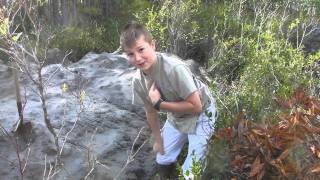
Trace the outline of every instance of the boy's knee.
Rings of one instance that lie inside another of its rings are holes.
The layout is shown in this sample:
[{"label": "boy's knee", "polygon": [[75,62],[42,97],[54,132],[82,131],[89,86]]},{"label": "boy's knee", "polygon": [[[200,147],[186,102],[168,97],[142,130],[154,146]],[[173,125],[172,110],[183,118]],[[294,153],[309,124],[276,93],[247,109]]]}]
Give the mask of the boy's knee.
[{"label": "boy's knee", "polygon": [[157,153],[156,160],[157,163],[163,165],[168,165],[176,162],[176,158],[168,155],[169,154],[160,155],[162,154]]}]

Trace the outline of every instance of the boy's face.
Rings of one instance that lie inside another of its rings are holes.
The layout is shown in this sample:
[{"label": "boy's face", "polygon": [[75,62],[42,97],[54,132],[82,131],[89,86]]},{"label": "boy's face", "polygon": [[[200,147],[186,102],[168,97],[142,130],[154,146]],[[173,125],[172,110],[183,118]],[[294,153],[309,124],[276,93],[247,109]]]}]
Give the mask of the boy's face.
[{"label": "boy's face", "polygon": [[125,49],[124,50],[128,57],[129,61],[129,63],[133,65],[137,68],[142,70],[143,72],[147,74],[150,73],[151,68],[152,66],[156,61],[156,57],[155,44],[153,40],[151,43],[145,41],[145,37],[142,35],[136,40],[135,44],[130,47],[128,47]]}]

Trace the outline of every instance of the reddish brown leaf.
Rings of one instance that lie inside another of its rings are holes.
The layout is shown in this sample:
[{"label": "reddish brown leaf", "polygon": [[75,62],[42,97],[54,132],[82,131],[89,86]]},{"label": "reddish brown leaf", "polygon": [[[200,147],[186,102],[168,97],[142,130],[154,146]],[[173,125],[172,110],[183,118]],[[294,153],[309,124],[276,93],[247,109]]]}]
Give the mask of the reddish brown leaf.
[{"label": "reddish brown leaf", "polygon": [[250,177],[252,177],[259,173],[262,167],[261,165],[260,167],[260,158],[258,155],[255,159],[255,160],[251,166],[251,170],[249,176]]},{"label": "reddish brown leaf", "polygon": [[283,160],[287,157],[289,153],[289,149],[286,149],[286,150],[281,153],[281,154],[277,159],[279,160]]},{"label": "reddish brown leaf", "polygon": [[245,159],[247,156],[236,155],[234,160],[231,162],[231,166],[235,167],[239,167],[240,169],[241,164],[244,164]]},{"label": "reddish brown leaf", "polygon": [[255,179],[260,180],[264,177],[265,172],[265,168],[261,168],[263,169],[259,172],[261,173],[258,173],[257,178]]},{"label": "reddish brown leaf", "polygon": [[317,150],[316,153],[316,155],[319,159],[320,157],[320,150]]},{"label": "reddish brown leaf", "polygon": [[233,138],[232,134],[232,130],[229,126],[228,128],[220,129],[215,133],[215,137],[219,139],[230,140]]},{"label": "reddish brown leaf", "polygon": [[[320,155],[320,149],[317,148],[318,144],[315,144],[314,149],[311,149],[312,154],[302,158],[306,158],[306,163],[298,164],[291,159],[288,159],[289,154],[296,145],[311,145],[318,142],[316,134],[320,134],[320,124],[317,119],[320,114],[320,106],[319,102],[307,96],[301,89],[297,89],[291,99],[285,101],[279,98],[278,97],[279,104],[291,108],[290,113],[284,112],[279,118],[279,124],[272,125],[271,121],[263,121],[263,123],[267,122],[267,125],[246,120],[244,113],[240,113],[237,118],[236,122],[229,136],[231,144],[231,155],[233,160],[230,164],[237,173],[245,175],[247,179],[256,179],[261,180],[271,165],[278,171],[277,176],[272,175],[267,177],[278,177],[283,178],[285,177],[289,179],[301,177],[308,171],[309,175],[314,177],[318,175],[318,174],[311,175],[310,173],[320,173],[320,163],[313,167],[312,164],[318,162]],[[272,173],[277,173],[273,171]]]},{"label": "reddish brown leaf", "polygon": [[253,168],[250,173],[249,176],[249,177],[253,177],[257,175],[259,175],[259,174],[262,170],[264,167],[264,163],[262,163],[254,167]]},{"label": "reddish brown leaf", "polygon": [[302,103],[300,102],[304,102],[303,101],[306,96],[302,88],[297,88],[294,93],[293,95],[293,99],[294,99],[299,102]]},{"label": "reddish brown leaf", "polygon": [[252,129],[251,131],[256,134],[262,136],[266,134],[264,131],[257,129]]},{"label": "reddish brown leaf", "polygon": [[235,146],[234,144],[231,150],[232,151],[237,151],[244,145],[239,144],[235,144]]},{"label": "reddish brown leaf", "polygon": [[293,104],[291,100],[286,101],[280,97],[274,97],[273,99],[281,108],[286,109],[292,108]]},{"label": "reddish brown leaf", "polygon": [[310,169],[310,172],[315,173],[319,173],[320,171],[320,164],[318,164],[314,166]]}]

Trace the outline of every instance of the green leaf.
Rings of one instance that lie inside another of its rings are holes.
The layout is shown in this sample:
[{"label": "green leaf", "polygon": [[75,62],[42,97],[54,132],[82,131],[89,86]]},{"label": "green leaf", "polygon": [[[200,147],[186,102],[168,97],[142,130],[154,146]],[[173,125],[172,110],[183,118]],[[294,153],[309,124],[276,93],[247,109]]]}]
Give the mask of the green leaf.
[{"label": "green leaf", "polygon": [[210,118],[212,117],[212,112],[206,111],[205,112],[206,116]]},{"label": "green leaf", "polygon": [[186,176],[189,176],[190,174],[189,170],[188,169],[185,173]]},{"label": "green leaf", "polygon": [[15,34],[12,38],[13,41],[16,42],[17,42],[20,37],[22,34],[23,33],[17,33],[19,34]]},{"label": "green leaf", "polygon": [[10,19],[6,18],[1,22],[0,27],[0,35],[7,36],[8,34],[9,24],[9,20]]},{"label": "green leaf", "polygon": [[68,90],[68,86],[65,82],[61,87],[62,92],[67,92]]}]

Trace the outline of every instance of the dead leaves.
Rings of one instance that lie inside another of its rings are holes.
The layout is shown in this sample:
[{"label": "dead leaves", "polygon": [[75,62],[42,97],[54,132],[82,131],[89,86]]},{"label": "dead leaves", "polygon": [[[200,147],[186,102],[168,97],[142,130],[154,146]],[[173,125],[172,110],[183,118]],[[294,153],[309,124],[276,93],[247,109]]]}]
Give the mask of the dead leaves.
[{"label": "dead leaves", "polygon": [[310,167],[310,172],[313,173],[320,173],[320,164],[318,164],[314,165],[311,169]]},{"label": "dead leaves", "polygon": [[[226,140],[231,143],[231,158],[230,167],[237,173],[246,175],[247,179],[255,179],[260,180],[272,169],[276,169],[277,174],[271,174],[271,176],[280,178],[283,177],[301,177],[308,180],[308,177],[320,172],[320,144],[317,135],[320,135],[320,123],[317,118],[320,114],[320,107],[319,102],[312,98],[307,96],[302,89],[297,89],[289,100],[284,100],[280,98],[275,99],[279,106],[287,110],[279,118],[278,124],[266,124],[258,123],[245,119],[245,112],[241,113],[236,117],[235,124],[231,127],[219,130],[216,134],[217,138]],[[305,165],[299,169],[297,165],[290,157],[293,148],[298,145],[302,145],[310,153],[300,159],[307,158],[311,158]],[[309,142],[317,143],[317,146],[311,143]]]},{"label": "dead leaves", "polygon": [[257,156],[251,167],[251,170],[249,174],[249,177],[253,177],[257,176],[257,179],[262,179],[263,176],[265,172],[263,168],[264,168],[265,163],[261,163],[260,158],[261,157]]}]

